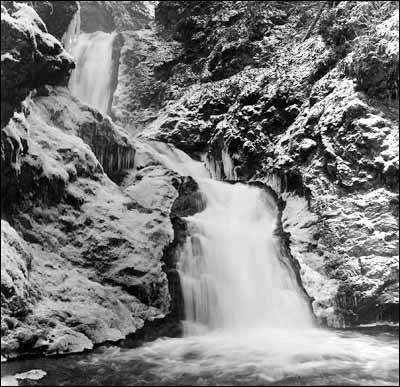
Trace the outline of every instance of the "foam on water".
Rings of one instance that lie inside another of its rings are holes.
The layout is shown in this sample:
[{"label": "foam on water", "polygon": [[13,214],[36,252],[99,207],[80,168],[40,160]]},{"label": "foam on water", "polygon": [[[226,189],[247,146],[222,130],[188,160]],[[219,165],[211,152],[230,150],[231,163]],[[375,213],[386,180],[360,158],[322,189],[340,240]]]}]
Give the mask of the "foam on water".
[{"label": "foam on water", "polygon": [[40,385],[222,385],[361,385],[372,386],[376,385],[395,386],[399,383],[398,339],[395,333],[385,333],[373,336],[352,331],[331,331],[319,329],[305,329],[302,334],[293,334],[285,329],[274,328],[256,329],[229,329],[225,328],[200,335],[177,338],[159,339],[136,348],[103,347],[86,354],[69,356],[65,358],[43,358],[23,360],[2,364],[2,377],[35,368],[42,368],[48,375],[36,383]]},{"label": "foam on water", "polygon": [[206,384],[231,383],[236,385],[253,384],[267,384],[294,378],[298,381],[311,381],[315,379],[333,384],[340,382],[344,385],[395,385],[398,380],[398,343],[392,342],[353,332],[342,333],[317,329],[306,329],[300,334],[294,335],[286,329],[265,327],[264,329],[229,329],[217,330],[201,335],[175,339],[160,339],[135,350],[122,351],[113,355],[114,360],[131,361],[135,358],[144,363],[152,363],[152,372],[156,372],[160,381],[179,381],[183,380]]}]

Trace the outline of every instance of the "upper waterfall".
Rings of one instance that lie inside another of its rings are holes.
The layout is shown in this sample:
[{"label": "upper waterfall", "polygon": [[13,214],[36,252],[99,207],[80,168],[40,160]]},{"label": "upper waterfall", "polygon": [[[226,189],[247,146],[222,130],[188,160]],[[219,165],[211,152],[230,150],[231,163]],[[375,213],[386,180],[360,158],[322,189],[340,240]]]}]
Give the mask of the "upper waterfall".
[{"label": "upper waterfall", "polygon": [[92,106],[98,109],[105,114],[109,114],[109,108],[112,91],[112,70],[113,60],[112,56],[113,50],[113,42],[117,32],[107,33],[99,31],[92,33],[80,33],[71,48],[71,53],[76,61],[76,68],[72,73],[69,83],[69,87],[73,95]]}]

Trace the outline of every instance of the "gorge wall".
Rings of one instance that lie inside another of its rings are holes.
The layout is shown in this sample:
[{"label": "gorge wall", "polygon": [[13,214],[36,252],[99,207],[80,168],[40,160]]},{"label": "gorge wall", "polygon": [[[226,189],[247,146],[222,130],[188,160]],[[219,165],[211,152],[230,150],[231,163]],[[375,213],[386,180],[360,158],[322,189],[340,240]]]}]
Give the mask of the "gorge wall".
[{"label": "gorge wall", "polygon": [[[1,159],[2,261],[2,357],[33,353],[58,354],[92,348],[97,343],[119,340],[143,327],[146,322],[158,321],[168,314],[182,319],[176,268],[176,249],[183,244],[186,236],[183,218],[200,210],[197,183],[163,166],[143,141],[156,140],[171,143],[196,159],[204,161],[216,179],[254,183],[274,190],[281,211],[282,235],[305,290],[312,299],[312,308],[320,323],[338,327],[383,321],[398,321],[398,10],[396,2],[384,2],[380,12],[372,12],[377,2],[343,2],[330,9],[327,5],[315,30],[305,39],[320,2],[171,2],[159,2],[154,11],[146,2],[68,2],[2,2],[2,109]],[[116,32],[113,72],[115,86],[110,107],[110,118],[72,96],[66,87],[75,63],[60,42],[79,9],[82,32]]]}]

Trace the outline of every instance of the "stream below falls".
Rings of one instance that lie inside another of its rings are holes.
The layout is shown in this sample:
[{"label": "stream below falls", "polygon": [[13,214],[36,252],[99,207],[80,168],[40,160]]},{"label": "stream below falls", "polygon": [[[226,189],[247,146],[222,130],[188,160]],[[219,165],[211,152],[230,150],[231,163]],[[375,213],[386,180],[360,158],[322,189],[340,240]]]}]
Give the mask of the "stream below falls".
[{"label": "stream below falls", "polygon": [[105,346],[96,348],[93,352],[58,358],[41,358],[12,361],[2,364],[2,376],[4,382],[9,381],[12,375],[34,369],[44,370],[48,375],[37,381],[20,380],[20,385],[66,386],[147,385],[307,385],[370,385],[399,385],[398,368],[398,328],[388,329],[365,329],[361,331],[347,330],[339,331],[316,329],[289,331],[285,329],[246,329],[240,330],[227,330],[178,338],[162,338],[135,348],[123,348],[116,346]]}]

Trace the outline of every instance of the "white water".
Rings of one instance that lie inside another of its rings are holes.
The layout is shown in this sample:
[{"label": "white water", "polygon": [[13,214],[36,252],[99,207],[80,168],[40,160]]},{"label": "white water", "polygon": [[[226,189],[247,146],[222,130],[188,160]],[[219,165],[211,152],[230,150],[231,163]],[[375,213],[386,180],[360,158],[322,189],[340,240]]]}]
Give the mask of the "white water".
[{"label": "white water", "polygon": [[108,113],[111,95],[112,67],[112,61],[113,43],[116,33],[107,33],[100,31],[92,33],[83,33],[79,34],[71,48],[71,53],[76,61],[76,68],[72,73],[69,83],[69,87],[72,94],[86,103],[98,109],[104,114]]},{"label": "white water", "polygon": [[279,241],[274,234],[278,214],[273,198],[263,189],[243,184],[230,184],[207,179],[199,179],[200,191],[205,195],[207,205],[205,210],[188,218],[190,237],[186,244],[179,263],[186,315],[189,325],[188,333],[193,333],[193,324],[202,324],[207,329],[224,328],[250,329],[270,327],[277,327],[295,330],[312,327],[312,319],[308,305],[296,282],[295,276],[286,258],[281,255]]},{"label": "white water", "polygon": [[194,160],[184,152],[167,143],[155,141],[149,141],[137,138],[136,141],[136,154],[135,165],[139,168],[145,165],[149,162],[149,157],[168,168],[184,176],[190,176],[198,178],[205,178],[209,177],[209,173],[206,169],[203,163]]},{"label": "white water", "polygon": [[[264,189],[240,183],[231,184],[210,179],[204,163],[192,160],[188,155],[168,144],[151,141],[141,143],[142,149],[136,153],[144,155],[144,150],[165,166],[181,174],[194,176],[206,201],[205,210],[187,218],[189,236],[183,249],[178,266],[183,293],[186,321],[185,325],[187,335],[214,330],[275,327],[296,330],[313,327],[310,308],[298,284],[287,257],[281,255],[279,238],[274,235],[277,224],[278,211],[274,200]],[[138,157],[135,162],[141,163]]]}]

